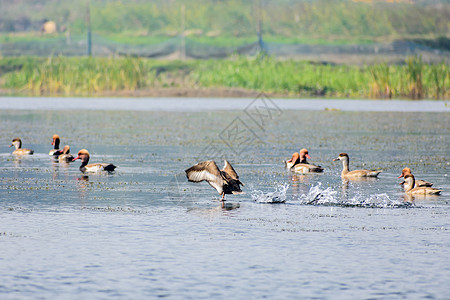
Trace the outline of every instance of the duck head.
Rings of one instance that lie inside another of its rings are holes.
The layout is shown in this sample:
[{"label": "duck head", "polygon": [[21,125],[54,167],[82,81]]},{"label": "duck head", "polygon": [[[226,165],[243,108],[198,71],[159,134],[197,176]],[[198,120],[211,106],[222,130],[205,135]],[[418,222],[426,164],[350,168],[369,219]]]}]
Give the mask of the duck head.
[{"label": "duck head", "polygon": [[299,152],[294,152],[296,153],[293,153],[292,157],[288,162],[296,163],[297,161],[297,159],[298,161],[300,157],[298,153]]},{"label": "duck head", "polygon": [[71,146],[67,145],[62,149],[62,154],[69,154],[70,152],[70,147]]},{"label": "duck head", "polygon": [[74,161],[78,159],[81,159],[82,163],[82,165],[84,165],[88,163],[90,157],[89,152],[85,149],[83,149],[78,152],[78,156],[73,159],[72,161]]},{"label": "duck head", "polygon": [[54,145],[54,149],[59,149],[60,139],[60,137],[56,134],[54,134],[52,138],[53,139],[51,145]]},{"label": "duck head", "polygon": [[20,138],[15,138],[12,140],[12,144],[8,147],[10,147],[14,146],[16,149],[16,150],[21,148],[22,146],[22,142]]},{"label": "duck head", "polygon": [[349,161],[349,157],[347,153],[340,153],[338,157],[338,158],[333,159],[333,161],[341,160],[342,161],[347,161],[347,162]]},{"label": "duck head", "polygon": [[306,159],[307,158],[311,159],[311,158],[308,153],[308,150],[304,148],[302,149],[301,149],[299,153],[300,153],[300,160],[302,161]]},{"label": "duck head", "polygon": [[415,187],[415,179],[413,175],[411,174],[407,174],[403,177],[405,178],[404,188],[405,192],[407,192],[411,190]]},{"label": "duck head", "polygon": [[406,175],[411,175],[412,173],[411,174],[411,169],[407,167],[403,169],[401,175],[397,177],[399,178],[404,177],[406,178]]}]

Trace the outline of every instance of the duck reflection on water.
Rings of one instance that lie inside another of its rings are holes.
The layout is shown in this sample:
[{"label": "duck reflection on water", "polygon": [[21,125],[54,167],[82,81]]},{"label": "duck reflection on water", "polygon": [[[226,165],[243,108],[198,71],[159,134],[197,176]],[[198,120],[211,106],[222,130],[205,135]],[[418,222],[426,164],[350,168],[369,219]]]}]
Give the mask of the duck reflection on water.
[{"label": "duck reflection on water", "polygon": [[90,184],[89,180],[89,176],[85,175],[83,175],[77,178],[77,188],[80,205],[84,206],[86,203],[87,191]]}]

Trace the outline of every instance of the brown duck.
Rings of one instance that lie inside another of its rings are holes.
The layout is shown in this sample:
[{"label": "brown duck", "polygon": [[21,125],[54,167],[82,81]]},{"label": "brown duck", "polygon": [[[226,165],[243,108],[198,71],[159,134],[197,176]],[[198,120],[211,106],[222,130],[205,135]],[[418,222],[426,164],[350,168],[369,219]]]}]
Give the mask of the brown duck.
[{"label": "brown duck", "polygon": [[74,157],[71,153],[70,155],[70,147],[71,146],[67,145],[62,149],[62,155],[61,153],[58,157],[59,162],[70,162],[74,161]]},{"label": "brown duck", "polygon": [[15,149],[12,153],[12,154],[17,155],[30,155],[34,153],[34,151],[30,149],[22,148],[22,142],[20,138],[15,138],[12,140],[12,144],[8,147],[15,147]]},{"label": "brown duck", "polygon": [[239,180],[239,176],[231,165],[227,160],[224,160],[224,166],[222,170],[219,170],[217,164],[212,160],[201,162],[185,170],[188,180],[192,182],[197,182],[206,181],[222,195],[222,200],[223,202],[226,194],[243,194],[242,190],[240,189],[240,185],[244,186],[244,184]]},{"label": "brown duck", "polygon": [[349,157],[347,153],[340,153],[338,157],[338,158],[333,159],[333,161],[341,160],[343,164],[343,169],[341,173],[341,176],[346,178],[350,178],[355,177],[353,178],[366,177],[377,177],[379,173],[383,172],[381,170],[375,171],[377,170],[364,170],[366,169],[350,171],[349,168]]}]

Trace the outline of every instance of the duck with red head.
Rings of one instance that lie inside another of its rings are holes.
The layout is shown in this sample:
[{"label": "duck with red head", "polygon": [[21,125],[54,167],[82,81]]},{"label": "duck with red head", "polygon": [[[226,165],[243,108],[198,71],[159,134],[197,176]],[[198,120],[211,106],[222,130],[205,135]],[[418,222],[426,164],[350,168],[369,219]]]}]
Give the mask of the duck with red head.
[{"label": "duck with red head", "polygon": [[60,141],[60,137],[56,134],[54,134],[52,138],[52,142],[51,145],[55,146],[53,147],[55,148],[49,151],[49,155],[52,155],[57,156],[61,154],[62,154],[62,150],[59,149]]},{"label": "duck with red head", "polygon": [[[424,180],[415,180],[415,186],[418,187],[430,187],[434,184]],[[411,170],[411,169],[407,167],[402,170],[402,174],[399,176],[397,177],[400,178],[404,177],[407,175],[412,175]],[[403,185],[405,184],[405,181],[402,182],[398,184]]]},{"label": "duck with red head", "polygon": [[340,153],[338,157],[338,158],[333,159],[333,161],[341,160],[343,164],[343,169],[341,173],[341,177],[348,178],[352,178],[371,177],[377,177],[379,173],[383,172],[380,170],[366,170],[366,169],[350,171],[349,168],[349,157],[347,153]]},{"label": "duck with red head", "polygon": [[285,161],[285,164],[286,168],[294,172],[299,173],[319,173],[323,172],[323,168],[322,167],[310,164],[307,162],[306,158],[312,159],[310,157],[307,149],[301,149],[299,153],[295,152],[290,160]]},{"label": "duck with red head", "polygon": [[80,167],[80,171],[84,173],[99,173],[106,172],[110,173],[113,172],[116,167],[115,165],[111,164],[104,163],[100,163],[88,164],[90,157],[89,152],[85,149],[83,149],[78,152],[78,156],[71,161],[74,161],[80,158],[82,163]]},{"label": "duck with red head", "polygon": [[15,138],[12,140],[12,144],[8,147],[15,147],[15,149],[12,153],[12,154],[17,155],[31,155],[35,152],[34,151],[30,149],[22,148],[22,142],[20,138]]},{"label": "duck with red head", "polygon": [[408,174],[404,175],[405,182],[404,185],[404,192],[410,195],[423,195],[421,196],[430,195],[439,195],[442,191],[442,190],[431,187],[423,186],[416,186],[414,176],[412,174]]},{"label": "duck with red head", "polygon": [[62,149],[62,154],[58,156],[59,163],[60,162],[70,162],[74,161],[74,157],[71,153],[70,155],[70,147],[71,146],[67,145]]}]

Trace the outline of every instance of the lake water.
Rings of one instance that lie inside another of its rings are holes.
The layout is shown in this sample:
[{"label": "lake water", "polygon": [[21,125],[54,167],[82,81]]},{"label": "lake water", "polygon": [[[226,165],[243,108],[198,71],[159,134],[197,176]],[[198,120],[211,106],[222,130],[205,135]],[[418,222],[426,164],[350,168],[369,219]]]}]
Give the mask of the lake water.
[{"label": "lake water", "polygon": [[[0,98],[0,113],[0,299],[178,298],[191,299],[319,298],[345,299],[414,298],[448,299],[450,293],[450,184],[449,176],[450,112],[446,102],[374,101],[345,100],[333,103],[329,100],[273,100],[263,97],[255,99],[148,99]],[[245,195],[227,195],[227,207],[222,207],[217,192],[206,183],[188,183],[184,174],[185,169],[202,160],[215,159],[221,168],[224,156],[230,161],[244,183]],[[51,138],[56,132],[61,138],[61,146],[70,145],[72,154],[85,147],[91,154],[91,162],[111,162],[118,166],[115,174],[83,176],[78,169],[80,161],[61,165],[49,157]],[[406,166],[411,168],[416,178],[429,180],[444,191],[441,196],[412,199],[404,196],[397,177]],[[285,170],[282,161],[303,147],[309,148],[310,162],[326,168],[324,174],[298,175]],[[378,168],[383,170],[378,179],[345,183],[340,179],[341,163],[331,161],[341,152],[349,153],[351,169]],[[15,158],[8,147],[13,137],[21,137],[24,147],[36,150],[33,156]],[[286,203],[267,203],[276,197]]]}]

